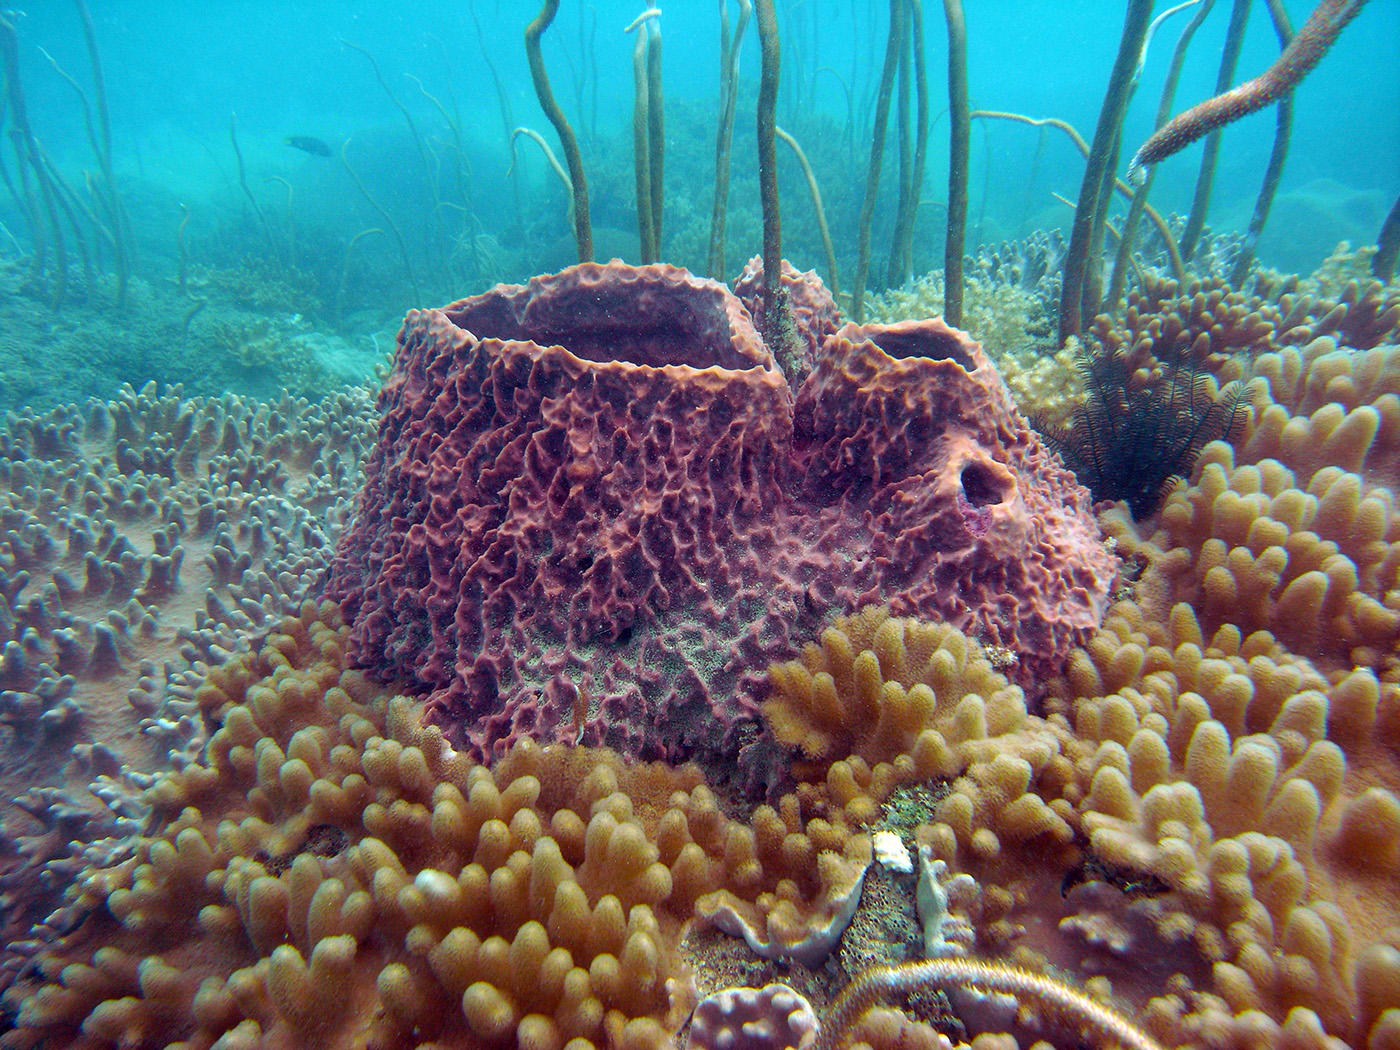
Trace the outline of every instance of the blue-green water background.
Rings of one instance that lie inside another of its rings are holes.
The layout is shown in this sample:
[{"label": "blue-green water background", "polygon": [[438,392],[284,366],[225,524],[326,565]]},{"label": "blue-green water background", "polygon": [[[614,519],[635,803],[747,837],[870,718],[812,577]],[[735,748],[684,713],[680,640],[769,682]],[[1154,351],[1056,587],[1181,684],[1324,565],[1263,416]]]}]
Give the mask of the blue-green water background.
[{"label": "blue-green water background", "polygon": [[[529,125],[557,143],[535,100],[525,60],[523,30],[538,8],[523,2],[376,3],[90,0],[110,99],[114,167],[134,242],[133,275],[160,290],[175,281],[182,207],[188,267],[280,278],[277,309],[359,345],[383,348],[403,310],[475,293],[495,280],[518,280],[574,261],[565,195],[531,143],[523,141],[511,175],[506,127]],[[1258,258],[1265,266],[1306,274],[1342,240],[1371,244],[1400,186],[1400,2],[1372,0],[1298,92],[1290,157]],[[887,32],[887,5],[870,0],[778,0],[785,59],[778,117],[812,155],[845,273],[852,270],[870,140],[870,118]],[[1102,0],[967,3],[972,106],[1067,120],[1091,138],[1122,28],[1123,5]],[[632,40],[622,30],[644,7],[636,2],[564,0],[543,45],[556,92],[582,138],[599,256],[637,257],[632,164]],[[668,131],[667,206],[662,258],[703,272],[712,203],[719,58],[718,4],[674,0],[661,4]],[[969,248],[1071,223],[1071,210],[1053,195],[1077,198],[1083,160],[1065,136],[1020,125],[978,121],[973,126]],[[18,18],[22,76],[35,133],[73,186],[98,169],[76,95],[50,67],[45,51],[91,94],[92,74],[75,6],[65,0],[41,0]],[[915,272],[941,266],[947,171],[946,35],[941,4],[924,12],[933,127],[915,247]],[[1226,133],[1208,223],[1219,232],[1246,226],[1275,134],[1272,108],[1243,120]],[[756,32],[750,27],[743,51],[727,269],[730,278],[760,246],[753,128],[758,59]],[[1126,125],[1123,163],[1149,132],[1172,50],[1190,11],[1173,16],[1154,40]],[[780,153],[787,256],[804,268],[825,264],[806,189],[791,155]],[[1221,0],[1197,35],[1186,60],[1174,112],[1212,94],[1230,6]],[[1151,200],[1163,213],[1187,211],[1199,163],[1199,144],[1162,165]],[[1262,73],[1280,50],[1266,9],[1256,4],[1235,81]],[[354,234],[386,223],[354,186],[339,158],[345,158],[403,234],[413,281],[386,231],[349,248]],[[875,259],[883,259],[896,191],[892,120],[881,207],[876,212]],[[234,116],[249,187],[265,217],[257,219],[237,181],[229,129]],[[0,218],[15,236],[2,249],[13,255],[27,242],[24,221],[4,194]],[[337,155],[316,157],[286,146],[287,135],[319,136]],[[159,352],[146,356],[128,379],[160,378]],[[457,153],[449,126],[427,95],[435,96],[458,125],[464,149]],[[390,92],[407,108],[426,146],[421,154]],[[369,60],[345,41],[374,55],[389,91],[377,82]],[[1288,5],[1297,28],[1310,12],[1296,1]]]}]

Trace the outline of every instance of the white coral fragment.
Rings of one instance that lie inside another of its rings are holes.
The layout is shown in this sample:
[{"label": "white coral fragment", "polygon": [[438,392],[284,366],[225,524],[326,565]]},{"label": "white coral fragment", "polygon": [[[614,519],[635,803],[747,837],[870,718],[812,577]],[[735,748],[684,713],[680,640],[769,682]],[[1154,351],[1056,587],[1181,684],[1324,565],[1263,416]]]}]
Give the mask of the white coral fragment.
[{"label": "white coral fragment", "polygon": [[907,847],[895,832],[888,830],[874,832],[873,839],[873,846],[875,858],[883,867],[891,871],[904,874],[913,873],[913,859]]}]

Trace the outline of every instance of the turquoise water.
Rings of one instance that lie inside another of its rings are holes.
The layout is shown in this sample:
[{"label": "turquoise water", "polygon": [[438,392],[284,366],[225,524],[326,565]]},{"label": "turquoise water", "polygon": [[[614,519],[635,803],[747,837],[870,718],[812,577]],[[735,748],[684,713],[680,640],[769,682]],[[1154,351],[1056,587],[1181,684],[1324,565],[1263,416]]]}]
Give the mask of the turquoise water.
[{"label": "turquoise water", "polygon": [[[130,224],[135,276],[159,282],[176,274],[182,205],[189,264],[225,267],[251,255],[302,271],[314,284],[304,315],[358,337],[407,308],[476,292],[495,279],[517,279],[572,262],[564,193],[533,144],[523,139],[512,175],[506,130],[530,126],[557,143],[536,102],[526,67],[522,32],[535,10],[524,2],[275,4],[91,3],[111,114],[111,164]],[[1394,197],[1400,161],[1400,73],[1394,60],[1400,6],[1381,1],[1368,6],[1298,93],[1290,157],[1259,255],[1265,266],[1308,272],[1340,242],[1371,243]],[[778,4],[785,54],[778,117],[811,155],[844,272],[852,271],[875,89],[885,42],[886,6],[866,0]],[[1121,28],[1120,4],[1016,1],[968,7],[971,106],[1063,119],[1091,137]],[[638,4],[564,2],[542,45],[555,90],[582,139],[600,255],[636,256],[631,140],[633,38],[622,31],[641,8]],[[711,210],[720,28],[714,4],[664,4],[664,77],[668,123],[666,260],[703,271]],[[1076,198],[1083,161],[1064,135],[1022,126],[977,121],[972,132],[969,247],[1071,224],[1070,210],[1053,195]],[[75,7],[53,0],[17,14],[20,72],[35,135],[72,186],[98,167],[74,89],[54,72],[45,52],[93,98],[92,71]],[[939,266],[946,181],[946,36],[939,4],[925,12],[932,130],[915,251],[915,273]],[[1216,230],[1241,230],[1248,219],[1274,133],[1272,109],[1239,122],[1225,136],[1209,221]],[[752,130],[758,55],[752,26],[743,45],[726,277],[758,250]],[[1125,127],[1124,160],[1148,133],[1185,11],[1170,17],[1152,42]],[[801,174],[784,149],[779,161],[787,223],[786,254],[802,268],[825,264]],[[1198,32],[1181,74],[1175,112],[1212,94],[1229,7],[1221,3]],[[1162,166],[1151,200],[1162,212],[1187,211],[1199,161],[1199,145]],[[1273,28],[1262,5],[1251,16],[1235,80],[1257,76],[1279,52]],[[410,282],[388,232],[360,241],[346,267],[346,245],[357,232],[386,225],[340,164],[340,148],[369,194],[401,229],[416,277]],[[0,193],[5,250],[13,255],[31,242],[13,197]],[[330,158],[306,154],[283,143],[292,135],[316,136],[333,150]],[[240,189],[229,129],[234,119],[249,192]],[[894,207],[893,121],[882,192]],[[1293,4],[1295,25],[1309,12]]]},{"label": "turquoise water", "polygon": [[[523,31],[537,9],[525,2],[286,3],[87,0],[90,28],[73,0],[40,0],[3,14],[15,60],[0,70],[0,412],[0,682],[0,800],[16,802],[0,816],[0,992],[39,949],[31,923],[50,917],[85,847],[135,832],[144,777],[197,756],[206,730],[190,697],[205,673],[322,590],[379,422],[373,405],[405,314],[562,269],[577,261],[570,196],[529,133],[560,149],[528,75]],[[867,292],[915,304],[941,280],[948,194],[947,39],[941,4],[924,7],[930,132],[907,275],[886,272],[900,189],[897,120],[886,131],[883,173],[872,203],[865,191],[888,6],[875,0],[777,0],[784,63],[776,117],[804,148],[825,205],[847,315],[866,205],[873,216]],[[1400,189],[1400,2],[1373,0],[1297,90],[1289,155],[1256,257],[1261,267],[1307,277],[1340,245],[1373,246]],[[1122,29],[1121,3],[1006,0],[967,6],[971,108],[1062,120],[1092,138]],[[579,139],[597,258],[640,262],[633,140],[633,22],[644,5],[564,0],[542,46],[554,90]],[[720,78],[720,20],[715,2],[664,0],[660,17],[666,148],[660,259],[704,274],[709,267]],[[1085,162],[1066,134],[1019,123],[978,119],[971,131],[967,254],[1069,237]],[[752,24],[741,47],[723,281],[763,248],[755,123],[760,51]],[[1017,361],[1020,398],[1052,357],[1054,266],[1044,279],[977,302],[992,358]],[[1228,249],[1247,226],[1275,137],[1273,107],[1225,130],[1206,225]],[[785,257],[836,284],[801,167],[778,146]],[[1170,15],[1150,44],[1125,122],[1118,174],[1151,129],[1173,50],[1192,9]],[[1231,5],[1218,1],[1186,54],[1172,113],[1213,95]],[[1191,206],[1203,149],[1198,143],[1160,164],[1150,200],[1177,227]],[[1393,433],[1379,424],[1365,511],[1395,537]],[[1255,5],[1232,84],[1259,75],[1280,53],[1266,9]],[[1358,663],[1395,678],[1394,655],[1356,648]],[[180,586],[160,584],[181,541],[189,549]],[[1318,283],[1317,296],[1334,298],[1360,266]],[[1361,582],[1394,607],[1396,592],[1376,570]],[[1163,253],[1143,235],[1142,267],[1163,272]],[[1021,408],[1042,410],[1064,390],[1043,388]],[[1394,399],[1372,374],[1360,401]],[[1386,351],[1350,346],[1373,372]],[[703,648],[697,662],[712,672],[725,653]],[[1169,395],[1196,386],[1173,369]],[[1049,383],[1071,383],[1067,357]],[[1188,272],[1219,274],[1201,256]],[[1148,488],[1169,491],[1170,468]],[[1294,0],[1295,29],[1310,12]],[[0,1006],[0,1034],[15,1010]]]}]

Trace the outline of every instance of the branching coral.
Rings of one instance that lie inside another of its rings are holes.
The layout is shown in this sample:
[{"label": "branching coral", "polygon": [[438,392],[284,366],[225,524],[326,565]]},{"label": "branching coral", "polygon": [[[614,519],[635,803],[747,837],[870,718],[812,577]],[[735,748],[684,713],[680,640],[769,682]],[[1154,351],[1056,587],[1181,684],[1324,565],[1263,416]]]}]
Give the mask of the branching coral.
[{"label": "branching coral", "polygon": [[1218,277],[1195,280],[1183,284],[1150,276],[1130,295],[1127,309],[1117,320],[1101,314],[1092,324],[1091,340],[1108,348],[1120,348],[1134,359],[1134,368],[1152,368],[1152,359],[1186,351],[1223,383],[1242,377],[1257,356],[1291,345],[1299,347],[1328,334],[1346,346],[1363,350],[1400,339],[1400,289],[1389,289],[1371,279],[1340,278],[1343,261],[1336,256],[1307,280],[1265,273],[1258,275],[1249,289],[1235,290]]},{"label": "branching coral", "polygon": [[1394,915],[1393,873],[1400,864],[1400,810],[1394,754],[1397,689],[1360,668],[1328,680],[1311,661],[1289,652],[1262,630],[1243,637],[1231,623],[1207,636],[1188,605],[1177,605],[1162,623],[1126,602],[1114,610],[1103,633],[1069,668],[1079,768],[1090,784],[1080,808],[1092,855],[1110,865],[1160,879],[1170,890],[1152,902],[1153,922],[1164,939],[1189,944],[1211,965],[1208,982],[1170,978],[1177,992],[1156,997],[1143,1012],[1152,1028],[1184,1038],[1243,1031],[1256,1013],[1350,1037],[1361,1047],[1387,1027],[1382,1015],[1400,1005],[1400,957],[1390,931],[1371,944],[1363,931],[1380,930]]},{"label": "branching coral", "polygon": [[[955,776],[972,762],[1022,750],[1016,735],[1030,729],[1023,693],[995,671],[984,650],[950,626],[891,616],[887,608],[873,607],[839,620],[823,632],[820,644],[807,644],[800,659],[775,665],[770,671],[772,693],[763,714],[776,737],[799,753],[797,774],[843,781],[852,775],[846,765],[857,760],[872,769],[889,768],[880,780],[926,779]],[[888,788],[875,799],[883,803]]]},{"label": "branching coral", "polygon": [[1300,348],[1288,348],[1259,357],[1256,411],[1231,448],[1223,444],[1208,446],[1192,484],[1173,494],[1162,513],[1160,528],[1145,538],[1110,517],[1105,521],[1124,552],[1147,560],[1142,589],[1166,605],[1153,611],[1164,614],[1172,602],[1189,602],[1210,633],[1228,622],[1243,632],[1268,631],[1282,642],[1323,661],[1329,671],[1368,666],[1393,677],[1395,641],[1400,637],[1400,609],[1396,605],[1396,569],[1400,554],[1394,532],[1394,493],[1380,480],[1394,475],[1400,431],[1400,393],[1395,382],[1400,359],[1392,346],[1362,352],[1339,350],[1331,339],[1320,339]]},{"label": "branching coral", "polygon": [[[1161,880],[1147,898],[1180,972],[1114,979],[1114,995],[1140,1005],[1153,1039],[1227,1046],[1209,1033],[1254,1024],[1318,1049],[1352,1003],[1339,977],[1355,971],[1360,1032],[1384,1033],[1400,973],[1400,952],[1387,944],[1356,946],[1337,910],[1307,895],[1307,886],[1339,885],[1346,906],[1384,915],[1383,873],[1400,861],[1398,810],[1387,792],[1352,780],[1326,733],[1358,756],[1388,745],[1396,694],[1361,672],[1333,684],[1259,638],[1242,643],[1223,628],[1208,647],[1189,611],[1172,613],[1172,640],[1122,606],[1099,641],[1076,659],[1053,716],[1040,720],[957,632],[872,610],[838,624],[796,664],[775,672],[774,726],[790,740],[827,726],[861,726],[851,746],[809,743],[796,791],[738,821],[725,816],[695,769],[627,764],[608,752],[518,742],[489,770],[450,748],[404,698],[392,699],[344,666],[345,629],[329,605],[285,622],[260,648],[211,673],[198,703],[217,725],[205,761],[161,778],[146,795],[159,823],[127,860],[88,869],[70,897],[76,924],[42,951],[32,982],[8,998],[19,1024],[3,1046],[155,1046],[174,1038],[236,1046],[262,1038],[348,1047],[351,1039],[450,1041],[463,1038],[554,1046],[570,1037],[630,1046],[662,1045],[690,1003],[675,947],[688,919],[730,909],[777,949],[827,938],[843,879],[870,856],[860,829],[890,785],[955,777],[915,835],[951,880],[978,879],[979,893],[954,905],[984,962],[944,960],[907,971],[906,985],[935,981],[1016,993],[1043,1003],[1055,1024],[1130,1048],[1155,1045],[1112,1019],[1102,969],[1073,995],[1050,979],[1029,914],[1059,908],[1054,890],[1088,842],[1101,865]],[[872,1045],[939,1046],[931,1030],[893,1016],[860,1031]],[[1341,805],[1309,839],[1308,791]],[[829,1031],[848,1030],[856,1007],[840,1007]],[[1091,914],[1059,932],[1062,939],[1086,934]]]},{"label": "branching coral", "polygon": [[499,1039],[511,1033],[525,1045],[558,1045],[570,1038],[659,1046],[684,1013],[684,997],[672,1001],[665,982],[674,975],[672,906],[685,916],[699,891],[715,885],[709,863],[672,815],[665,838],[669,864],[652,840],[672,792],[697,785],[695,773],[652,766],[628,770],[600,755],[547,761],[536,746],[521,748],[493,775],[443,746],[440,733],[420,730],[411,704],[387,698],[343,666],[344,631],[329,605],[285,622],[260,651],[225,665],[200,692],[201,707],[223,726],[210,739],[207,761],[159,779],[147,795],[164,827],[139,843],[132,861],[84,874],[72,898],[91,918],[53,950],[42,971],[52,981],[18,1004],[17,1028],[5,1044],[161,1046],[180,1036],[206,1046],[222,1036],[236,1046],[260,1039],[335,1047],[408,1038]]},{"label": "branching coral", "polygon": [[1073,838],[1065,799],[1056,797],[1055,788],[1065,777],[1059,728],[1027,713],[1024,694],[993,669],[984,650],[951,627],[890,616],[887,609],[873,608],[839,620],[823,634],[821,645],[808,645],[801,659],[776,666],[771,671],[773,694],[763,710],[774,734],[797,752],[792,767],[804,804],[852,827],[867,827],[879,817],[880,807],[900,786],[935,780],[952,781],[934,811],[940,857],[949,861],[961,850],[983,861],[1007,860],[1031,842],[1044,858],[1061,855]]},{"label": "branching coral", "polygon": [[360,453],[371,434],[367,395],[346,391],[314,404],[288,396],[268,405],[229,395],[215,401],[157,392],[151,383],[140,391],[126,387],[116,399],[9,416],[0,445],[0,798],[17,800],[3,815],[0,850],[16,856],[0,875],[6,936],[0,960],[0,989],[43,942],[29,937],[29,926],[52,911],[90,841],[112,838],[101,852],[120,852],[146,812],[138,799],[144,773],[168,762],[183,764],[197,753],[205,735],[192,694],[202,674],[248,644],[245,635],[266,630],[323,584],[330,535],[348,513]]},{"label": "branching coral", "polygon": [[[1400,867],[1400,776],[1397,760],[1397,567],[1400,563],[1392,490],[1400,417],[1395,348],[1339,349],[1332,336],[1262,352],[1253,365],[1260,382],[1255,415],[1233,443],[1209,445],[1191,482],[1172,495],[1150,537],[1106,515],[1121,552],[1145,563],[1133,602],[1114,607],[1098,637],[1069,664],[1066,713],[1074,720],[1076,767],[1089,784],[1079,814],[1094,857],[1116,869],[1149,875],[1170,889],[1135,907],[1168,943],[1190,944],[1211,965],[1208,976],[1174,975],[1177,991],[1149,1002],[1143,1014],[1154,1031],[1215,1047],[1240,1039],[1290,1039],[1299,1047],[1392,1046],[1400,1021],[1400,944],[1396,944],[1394,872]],[[1310,301],[1298,295],[1288,314],[1307,312]],[[1305,323],[1275,326],[1291,340]]]},{"label": "branching coral", "polygon": [[210,673],[197,698],[204,716],[218,726],[201,761],[157,778],[144,798],[155,814],[152,833],[132,838],[128,858],[82,870],[66,902],[72,922],[53,933],[24,984],[6,997],[16,1025],[0,1046],[149,1048],[184,1039],[188,1045],[312,1045],[327,1047],[517,1042],[522,1047],[665,1046],[692,1003],[675,948],[692,916],[742,910],[768,942],[784,948],[827,923],[839,880],[869,861],[869,844],[838,822],[807,818],[793,795],[755,811],[745,824],[726,816],[694,767],[626,763],[609,751],[518,743],[489,770],[449,747],[407,699],[391,697],[345,666],[346,631],[334,606],[308,604],[257,647]]},{"label": "branching coral", "polygon": [[[1349,347],[1364,350],[1395,340],[1400,322],[1400,299],[1376,282],[1346,278],[1346,257],[1337,255],[1303,287],[1295,280],[1260,274],[1249,291],[1236,291],[1214,278],[1184,284],[1152,277],[1131,294],[1122,318],[1097,317],[1081,365],[1092,396],[1071,428],[1045,421],[1046,436],[1098,498],[1127,498],[1136,518],[1154,509],[1172,476],[1186,476],[1204,444],[1239,432],[1248,446],[1257,429],[1278,427],[1278,408],[1269,409],[1267,389],[1277,388],[1279,397],[1297,380],[1280,374],[1281,367],[1296,374],[1301,364],[1288,346],[1311,347],[1310,358],[1327,352],[1326,335]],[[1255,385],[1247,395],[1259,410],[1244,412],[1245,389],[1236,383],[1253,375],[1269,378],[1270,386]],[[1346,392],[1340,385],[1334,395],[1313,394],[1314,400],[1340,399]],[[1351,460],[1326,460],[1343,466]]]},{"label": "branching coral", "polygon": [[[966,279],[963,320],[959,326],[983,344],[995,358],[1022,346],[1031,339],[1031,328],[1039,318],[1040,304],[1033,291],[1011,284],[987,279],[974,275]],[[868,298],[866,310],[872,323],[891,324],[903,320],[942,316],[944,312],[944,279],[940,270],[923,276],[898,289],[891,289]]]}]

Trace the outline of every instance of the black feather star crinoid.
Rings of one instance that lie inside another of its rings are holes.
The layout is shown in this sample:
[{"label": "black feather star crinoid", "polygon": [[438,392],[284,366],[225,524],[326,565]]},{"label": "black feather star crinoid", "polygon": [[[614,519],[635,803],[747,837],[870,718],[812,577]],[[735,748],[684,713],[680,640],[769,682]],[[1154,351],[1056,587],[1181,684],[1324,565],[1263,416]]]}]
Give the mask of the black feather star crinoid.
[{"label": "black feather star crinoid", "polygon": [[1069,428],[1034,425],[1097,501],[1125,500],[1135,521],[1152,514],[1178,480],[1188,477],[1202,448],[1212,440],[1227,439],[1242,419],[1247,387],[1238,381],[1219,388],[1215,377],[1201,370],[1188,345],[1152,362],[1152,368],[1137,367],[1121,349],[1092,346],[1079,352],[1079,366],[1088,395]]}]

